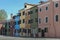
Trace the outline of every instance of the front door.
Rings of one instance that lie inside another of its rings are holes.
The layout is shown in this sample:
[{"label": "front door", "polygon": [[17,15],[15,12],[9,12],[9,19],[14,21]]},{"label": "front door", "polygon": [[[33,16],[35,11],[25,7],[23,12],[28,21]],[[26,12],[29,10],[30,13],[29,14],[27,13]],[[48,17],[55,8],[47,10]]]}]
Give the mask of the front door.
[{"label": "front door", "polygon": [[41,35],[41,37],[45,37],[44,30],[42,30]]}]

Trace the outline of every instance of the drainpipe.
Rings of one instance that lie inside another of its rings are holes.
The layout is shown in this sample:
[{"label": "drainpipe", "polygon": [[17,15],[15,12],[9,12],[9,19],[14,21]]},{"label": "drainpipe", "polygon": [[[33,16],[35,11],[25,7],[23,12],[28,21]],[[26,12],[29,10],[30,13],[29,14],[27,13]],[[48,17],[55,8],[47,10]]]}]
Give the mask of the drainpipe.
[{"label": "drainpipe", "polygon": [[[54,6],[53,7],[53,25],[55,32],[55,38],[56,36],[56,29],[54,23]],[[54,4],[54,2],[52,3]]]}]

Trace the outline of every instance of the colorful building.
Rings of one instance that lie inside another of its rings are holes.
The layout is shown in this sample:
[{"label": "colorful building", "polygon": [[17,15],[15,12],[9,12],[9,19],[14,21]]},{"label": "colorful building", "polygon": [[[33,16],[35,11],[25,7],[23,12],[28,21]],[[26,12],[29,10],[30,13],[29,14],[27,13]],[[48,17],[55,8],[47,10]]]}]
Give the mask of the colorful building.
[{"label": "colorful building", "polygon": [[29,13],[30,17],[29,22],[27,23],[29,23],[31,27],[30,26],[31,30],[31,34],[34,36],[32,37],[38,37],[36,36],[38,32],[38,10],[37,5],[31,8],[30,9]]},{"label": "colorful building", "polygon": [[60,18],[59,20],[60,16],[59,18],[60,14],[60,7],[59,3],[60,5],[60,0],[50,0],[46,2],[40,2],[40,4],[38,6],[38,28],[39,34],[38,32],[40,38],[41,37],[60,37],[60,30],[59,32],[60,28],[60,20],[59,22]]},{"label": "colorful building", "polygon": [[14,35],[16,36],[20,36],[19,29],[20,31],[20,16],[18,15],[16,15],[14,16],[15,26],[14,25],[15,30]]},{"label": "colorful building", "polygon": [[[29,4],[25,5],[28,9],[25,10],[26,15],[25,20],[25,27],[27,31],[26,36],[27,36],[31,36],[31,24],[29,23],[30,17],[32,17],[30,14],[30,9],[35,6],[37,5],[34,4]],[[30,8],[27,7],[27,5],[31,5],[29,6]],[[31,6],[33,7],[30,7]],[[27,35],[27,34],[28,34],[29,35]]]},{"label": "colorful building", "polygon": [[23,30],[25,27],[25,14],[23,9],[21,10],[20,11],[20,18],[21,22],[20,25],[21,33],[20,31],[20,36],[23,35]]},{"label": "colorful building", "polygon": [[34,4],[29,4],[25,3],[24,6],[24,8],[20,10],[19,11],[18,15],[12,16],[12,15],[11,13],[11,18],[13,18],[8,21],[4,22],[3,26],[0,22],[0,31],[1,33],[0,34],[3,35],[17,36],[21,36],[34,37],[58,37],[59,39],[60,35],[60,30],[59,32],[60,28],[60,16],[59,18],[60,14],[60,7],[59,3],[60,5],[60,0],[51,0],[44,2],[45,1],[40,1],[40,3],[36,5]]},{"label": "colorful building", "polygon": [[[15,22],[13,18],[13,14],[11,14],[11,18],[8,22],[7,25],[9,26],[9,33],[10,31],[9,35],[11,36],[14,36],[14,32],[15,28],[14,30]],[[10,25],[8,25],[8,24],[9,24]]]},{"label": "colorful building", "polygon": [[20,16],[21,14],[20,18],[21,22],[20,27],[22,32],[20,33],[24,36],[28,36],[27,33],[28,35],[28,31],[26,31],[30,28],[30,24],[28,24],[28,21],[30,17],[29,17],[27,9],[31,8],[32,7],[36,5],[30,4],[25,3],[24,7],[25,8],[18,11],[21,13]]}]

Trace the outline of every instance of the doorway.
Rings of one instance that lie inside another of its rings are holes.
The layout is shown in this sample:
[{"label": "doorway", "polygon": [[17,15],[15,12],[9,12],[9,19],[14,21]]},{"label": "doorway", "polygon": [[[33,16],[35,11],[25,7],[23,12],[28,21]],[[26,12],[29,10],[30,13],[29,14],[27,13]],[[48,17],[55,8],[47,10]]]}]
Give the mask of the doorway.
[{"label": "doorway", "polygon": [[44,30],[42,30],[41,35],[41,37],[45,37]]}]

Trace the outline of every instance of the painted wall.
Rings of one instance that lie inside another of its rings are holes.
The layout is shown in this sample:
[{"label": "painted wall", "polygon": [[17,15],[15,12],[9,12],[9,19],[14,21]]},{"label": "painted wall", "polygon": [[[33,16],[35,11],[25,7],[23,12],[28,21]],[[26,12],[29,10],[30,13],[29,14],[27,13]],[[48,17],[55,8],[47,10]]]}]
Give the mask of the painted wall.
[{"label": "painted wall", "polygon": [[25,15],[23,15],[23,12],[25,11],[21,10],[20,12],[21,14],[20,19],[21,21],[20,28],[25,28],[25,23],[23,23],[23,19],[25,19]]},{"label": "painted wall", "polygon": [[27,14],[29,14],[29,10],[31,9],[26,9],[28,10],[25,10],[26,15],[25,20],[26,25],[25,23],[25,25],[27,29],[30,29],[30,24],[28,22],[30,18],[30,15]]},{"label": "painted wall", "polygon": [[36,36],[36,35],[38,31],[38,11],[37,6],[35,6],[33,7],[29,10],[33,12],[30,14],[30,21],[32,18],[33,22],[31,24],[30,22],[31,28],[31,30],[32,34]]},{"label": "painted wall", "polygon": [[[45,30],[43,29],[48,28],[48,32],[46,32],[44,33],[45,37],[60,37],[60,33],[59,35],[60,32],[59,30],[60,26],[59,28],[60,24],[59,26],[60,23],[55,21],[55,17],[56,15],[60,15],[59,12],[60,14],[59,10],[60,12],[60,5],[56,8],[55,6],[55,2],[56,3],[60,4],[60,3],[60,1],[52,1],[48,2],[44,4],[38,6],[38,21],[40,17],[41,19],[41,23],[38,22],[38,28],[41,28],[41,30]],[[48,23],[45,22],[45,18],[48,17]],[[40,38],[42,34],[41,35],[41,31],[39,34],[40,34]],[[48,7],[48,10],[46,10],[46,7]],[[42,9],[40,13],[40,7]],[[58,26],[57,27],[57,25],[58,25]]]},{"label": "painted wall", "polygon": [[[30,4],[25,4],[26,6],[27,7],[19,11],[21,13],[20,20],[21,18],[21,25],[20,23],[21,28],[25,28],[26,24],[24,24],[28,22],[29,15],[28,14],[28,9],[32,8],[34,6]],[[25,19],[25,23],[22,23],[23,21],[23,19]],[[23,15],[23,13],[24,11],[25,13],[24,14],[26,15]],[[30,26],[28,23],[27,26]]]},{"label": "painted wall", "polygon": [[15,36],[19,36],[19,32],[18,31],[20,30],[20,26],[18,22],[19,22],[20,18],[21,17],[17,15],[16,17],[15,15],[15,28],[14,26],[15,30]]}]

